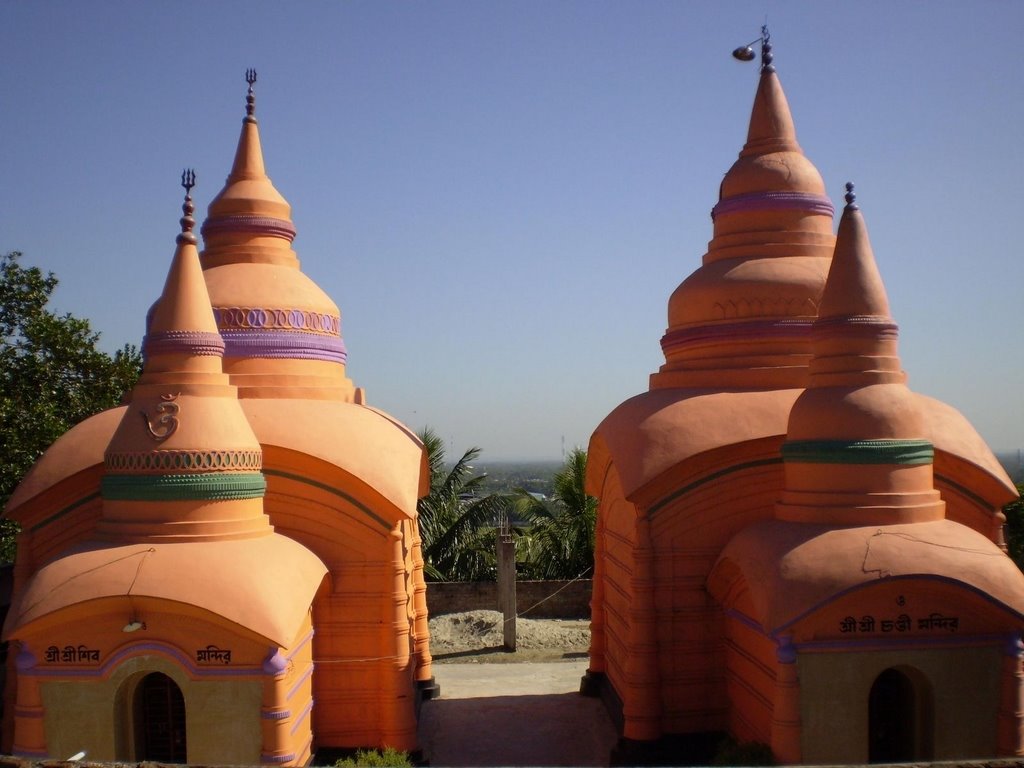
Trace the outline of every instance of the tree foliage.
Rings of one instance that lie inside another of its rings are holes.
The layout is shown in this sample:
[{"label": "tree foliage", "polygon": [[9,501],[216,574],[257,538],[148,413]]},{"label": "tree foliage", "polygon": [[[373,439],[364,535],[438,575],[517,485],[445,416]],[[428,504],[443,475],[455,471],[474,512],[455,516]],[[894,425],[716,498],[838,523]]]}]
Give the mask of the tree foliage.
[{"label": "tree foliage", "polygon": [[[1024,571],[1024,498],[1019,498],[1003,507],[1003,512],[1006,518],[1004,529],[1004,535],[1008,553],[1018,566]],[[1017,493],[1024,495],[1024,480],[1016,484]]]},{"label": "tree foliage", "polygon": [[97,348],[99,334],[93,331],[87,321],[68,314],[58,315],[45,308],[58,282],[53,273],[44,274],[36,267],[25,268],[19,262],[20,252],[12,252],[0,257],[0,465],[0,506],[4,505],[23,475],[50,444],[76,423],[97,412],[116,405],[141,372],[141,356],[134,346],[126,346],[111,356]]},{"label": "tree foliage", "polygon": [[479,447],[470,448],[451,466],[447,465],[443,440],[428,426],[420,435],[427,453],[430,476],[430,493],[418,502],[418,513],[425,574],[429,581],[464,581],[493,580],[495,576],[495,523],[504,508],[505,500],[500,495],[481,493],[486,474],[474,474],[472,463],[482,453]]},{"label": "tree foliage", "polygon": [[587,453],[580,448],[576,448],[568,456],[562,468],[554,475],[553,492],[549,499],[540,499],[521,489],[516,492],[516,514],[528,523],[518,539],[519,557],[525,577],[540,579],[570,579],[585,575],[592,570],[594,562],[594,542],[597,512],[597,499],[586,494],[585,481]]}]

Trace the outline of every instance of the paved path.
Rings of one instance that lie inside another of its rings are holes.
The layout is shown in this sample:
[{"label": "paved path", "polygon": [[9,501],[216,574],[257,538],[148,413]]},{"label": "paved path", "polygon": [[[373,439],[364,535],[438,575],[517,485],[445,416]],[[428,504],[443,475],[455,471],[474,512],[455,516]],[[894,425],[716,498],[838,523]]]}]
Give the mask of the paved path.
[{"label": "paved path", "polygon": [[545,663],[470,664],[434,664],[433,673],[441,688],[441,698],[424,702],[419,725],[420,744],[432,767],[445,766],[606,766],[617,736],[600,700],[578,695],[580,680],[586,669],[587,661]]}]

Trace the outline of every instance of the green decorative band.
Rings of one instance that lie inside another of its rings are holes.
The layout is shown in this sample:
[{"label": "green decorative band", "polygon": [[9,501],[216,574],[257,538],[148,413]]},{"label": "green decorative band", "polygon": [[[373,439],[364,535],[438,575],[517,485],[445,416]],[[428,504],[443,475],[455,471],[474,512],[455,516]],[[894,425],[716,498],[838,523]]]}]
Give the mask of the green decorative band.
[{"label": "green decorative band", "polygon": [[915,465],[932,464],[934,455],[933,444],[925,440],[863,440],[853,441],[805,440],[785,442],[782,447],[782,455],[785,462],[836,464],[876,464]]},{"label": "green decorative band", "polygon": [[233,500],[259,498],[263,497],[266,487],[266,481],[262,473],[206,473],[200,474],[152,475],[105,475],[101,483],[102,498],[109,500],[157,501],[203,500]]}]

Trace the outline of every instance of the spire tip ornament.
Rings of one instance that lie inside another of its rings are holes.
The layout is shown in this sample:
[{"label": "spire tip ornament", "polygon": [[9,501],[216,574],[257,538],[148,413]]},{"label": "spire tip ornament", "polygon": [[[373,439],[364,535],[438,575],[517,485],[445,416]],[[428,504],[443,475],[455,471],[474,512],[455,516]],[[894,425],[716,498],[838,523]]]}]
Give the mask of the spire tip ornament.
[{"label": "spire tip ornament", "polygon": [[254,113],[255,111],[255,98],[253,86],[257,80],[257,71],[253,68],[246,69],[246,80],[248,87],[246,102],[246,121],[255,121]]},{"label": "spire tip ornament", "polygon": [[856,195],[854,189],[854,184],[850,182],[845,183],[846,192],[845,197],[847,210],[859,210],[859,207],[856,203]]},{"label": "spire tip ornament", "polygon": [[194,207],[191,195],[191,190],[195,185],[196,178],[194,170],[186,167],[181,176],[181,185],[186,191],[184,202],[182,206],[183,216],[180,220],[182,230],[175,241],[179,244],[189,243],[194,245],[198,242],[193,230],[195,223],[193,216]]},{"label": "spire tip ornament", "polygon": [[772,47],[770,41],[770,34],[768,30],[767,23],[761,27],[761,36],[748,44],[737,48],[732,52],[732,56],[738,60],[746,62],[754,60],[756,55],[752,47],[755,43],[761,42],[761,72],[765,73],[776,72],[773,63]]}]

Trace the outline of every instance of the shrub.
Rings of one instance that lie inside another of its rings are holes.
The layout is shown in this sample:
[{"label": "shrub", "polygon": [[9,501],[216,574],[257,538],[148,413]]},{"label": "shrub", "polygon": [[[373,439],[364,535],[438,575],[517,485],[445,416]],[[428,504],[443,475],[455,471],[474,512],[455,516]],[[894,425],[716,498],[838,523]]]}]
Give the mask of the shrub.
[{"label": "shrub", "polygon": [[387,746],[382,750],[371,749],[367,750],[357,750],[354,756],[338,760],[335,764],[335,768],[360,768],[364,767],[397,768],[413,768],[407,753]]},{"label": "shrub", "polygon": [[770,747],[766,744],[758,742],[744,742],[740,743],[728,736],[719,744],[712,762],[713,766],[752,766],[775,765],[774,757]]}]

